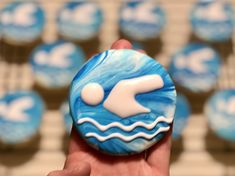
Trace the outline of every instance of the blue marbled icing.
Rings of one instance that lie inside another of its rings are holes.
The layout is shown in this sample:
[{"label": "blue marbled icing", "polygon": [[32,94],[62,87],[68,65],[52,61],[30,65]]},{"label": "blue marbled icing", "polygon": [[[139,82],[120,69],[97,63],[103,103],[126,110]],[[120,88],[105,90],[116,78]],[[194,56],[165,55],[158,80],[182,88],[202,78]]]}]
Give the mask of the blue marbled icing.
[{"label": "blue marbled icing", "polygon": [[162,30],[166,22],[164,10],[159,6],[157,6],[152,2],[129,2],[124,5],[121,9],[120,16],[120,28],[123,33],[133,39],[138,40],[146,40],[150,39],[157,38]]},{"label": "blue marbled icing", "polygon": [[234,12],[232,5],[229,2],[217,0],[213,0],[215,1],[198,1],[194,6],[191,13],[191,17],[190,18],[193,32],[200,38],[209,41],[219,42],[227,40],[232,36],[235,23]]},{"label": "blue marbled icing", "polygon": [[[140,121],[148,124],[156,120],[159,116],[163,116],[167,118],[173,118],[175,109],[176,97],[176,93],[174,85],[168,74],[160,64],[146,55],[132,50],[108,50],[90,59],[81,69],[72,81],[70,93],[70,107],[75,126],[79,132],[91,146],[104,152],[116,155],[122,155],[138,153],[148,148],[163,137],[165,133],[160,133],[151,139],[149,140],[142,138],[137,138],[129,142],[125,142],[118,138],[113,138],[103,142],[99,142],[95,137],[86,138],[85,135],[90,132],[94,132],[102,136],[106,136],[116,132],[126,136],[131,136],[139,132],[143,132],[147,134],[152,134],[157,131],[161,127],[169,127],[169,124],[163,122],[156,125],[152,130],[148,130],[142,127],[138,127],[129,132],[126,132],[117,127],[114,127],[103,132],[90,123],[86,123],[78,125],[77,122],[80,118],[89,117],[104,125],[114,122],[119,122],[124,125],[130,125],[136,122]],[[136,95],[136,100],[144,106],[149,108],[152,112],[139,114],[125,118],[122,118],[109,111],[103,107],[103,103],[112,89],[120,80],[129,79],[152,74],[156,74],[160,75],[164,83],[164,87],[150,92]],[[99,83],[104,88],[104,98],[102,102],[96,106],[90,106],[83,102],[80,95],[83,87],[87,84],[93,82]]]},{"label": "blue marbled icing", "polygon": [[222,138],[227,139],[225,140],[235,141],[235,94],[235,90],[233,89],[227,89],[229,90],[225,90],[217,92],[209,99],[206,105],[205,109],[205,113],[207,117],[210,128],[219,136]]},{"label": "blue marbled icing", "polygon": [[2,33],[4,38],[9,41],[18,43],[18,44],[31,42],[39,38],[44,28],[45,22],[45,15],[43,9],[35,2],[12,2],[3,8],[2,12],[0,13],[2,26],[3,29]]},{"label": "blue marbled icing", "polygon": [[177,84],[193,92],[205,92],[209,91],[213,88],[217,81],[219,74],[221,62],[220,57],[213,49],[203,44],[194,43],[185,46],[184,48],[179,51],[174,55],[173,54],[172,60],[169,67],[169,72]]},{"label": "blue marbled icing", "polygon": [[60,110],[60,111],[63,117],[65,125],[66,132],[69,133],[70,133],[72,128],[73,122],[72,118],[70,114],[69,103],[67,102],[65,102],[61,105]]},{"label": "blue marbled icing", "polygon": [[[43,44],[37,47],[32,53],[30,62],[34,71],[36,81],[41,85],[48,88],[59,88],[64,87],[69,85],[72,79],[84,62],[85,60],[84,54],[81,48],[69,42],[61,41],[62,40],[51,43]],[[38,61],[41,57],[43,60],[44,54],[46,54],[46,61]],[[66,64],[62,62],[66,62],[68,64]]]},{"label": "blue marbled icing", "polygon": [[[32,136],[36,135],[37,132],[39,128],[44,110],[45,109],[44,104],[42,100],[39,96],[39,95],[33,92],[29,91],[19,91],[15,92],[11,92],[0,98],[0,140],[5,143],[10,144],[17,144],[29,140]],[[15,117],[19,116],[22,111],[26,116],[27,114],[27,119],[22,121],[18,119],[12,120],[13,119],[9,117]],[[32,103],[32,104],[22,106],[22,102],[15,103],[18,101],[23,99],[25,98],[29,98]]]},{"label": "blue marbled icing", "polygon": [[191,109],[188,101],[184,95],[180,94],[178,94],[177,97],[176,105],[176,109],[174,119],[173,132],[172,137],[173,135],[173,139],[178,139],[181,135],[183,131],[187,124],[188,120],[189,117],[191,113]]},{"label": "blue marbled icing", "polygon": [[57,20],[57,24],[58,32],[63,36],[70,39],[81,40],[87,40],[92,38],[96,36],[99,31],[101,26],[103,22],[103,14],[101,10],[97,4],[96,3],[86,2],[70,2],[66,4],[65,4],[59,12]]}]

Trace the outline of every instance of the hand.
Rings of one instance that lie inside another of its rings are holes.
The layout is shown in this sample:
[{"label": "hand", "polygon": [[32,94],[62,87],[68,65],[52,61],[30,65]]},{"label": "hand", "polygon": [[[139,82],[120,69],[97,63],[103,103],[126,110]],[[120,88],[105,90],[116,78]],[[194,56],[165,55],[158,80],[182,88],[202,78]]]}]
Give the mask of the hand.
[{"label": "hand", "polygon": [[[64,169],[60,171],[51,172],[48,176],[169,176],[169,166],[171,143],[171,131],[159,142],[147,151],[140,154],[129,156],[110,156],[99,152],[87,145],[81,138],[77,133],[75,128],[72,129],[70,144],[69,145],[69,150],[65,164]],[[112,45],[111,49],[132,49],[132,45],[128,41],[124,40],[119,40]]]}]

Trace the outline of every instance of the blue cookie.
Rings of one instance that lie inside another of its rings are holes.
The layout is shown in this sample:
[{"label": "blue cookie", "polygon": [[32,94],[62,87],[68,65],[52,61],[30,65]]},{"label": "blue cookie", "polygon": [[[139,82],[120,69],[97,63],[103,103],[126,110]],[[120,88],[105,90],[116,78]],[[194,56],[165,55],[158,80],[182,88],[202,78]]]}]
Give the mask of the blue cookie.
[{"label": "blue cookie", "polygon": [[153,2],[147,1],[145,2],[131,2],[127,3],[121,8],[120,17],[120,30],[126,35],[131,38],[135,40],[145,40],[157,38],[161,32],[165,24],[166,19],[165,18],[165,14],[163,10],[160,6],[156,6]]},{"label": "blue cookie", "polygon": [[93,147],[103,152],[114,155],[127,155],[141,152],[148,148],[161,139],[170,128],[174,115],[176,99],[176,94],[175,87],[170,77],[163,67],[157,62],[148,56],[139,52],[132,50],[109,50],[95,56],[88,61],[77,74],[73,80],[71,85],[70,96],[70,106],[71,112],[76,128],[83,138]]},{"label": "blue cookie", "polygon": [[2,33],[5,40],[18,44],[27,43],[37,40],[40,36],[43,31],[43,30],[45,23],[45,16],[44,12],[41,7],[37,3],[31,2],[12,2],[5,7],[0,14],[1,18],[2,29]]},{"label": "blue cookie", "polygon": [[63,117],[65,125],[66,132],[69,133],[71,132],[72,127],[73,123],[72,118],[70,114],[70,111],[68,102],[64,102],[62,105],[61,104],[60,111]]},{"label": "blue cookie", "polygon": [[41,121],[44,110],[44,104],[42,100],[39,95],[33,92],[27,91],[19,91],[15,92],[11,92],[0,98],[0,140],[7,144],[16,144],[20,143],[25,142],[37,134]]},{"label": "blue cookie", "polygon": [[207,41],[215,42],[219,42],[227,40],[232,37],[234,27],[235,23],[234,12],[232,6],[229,2],[217,0],[199,0],[194,6],[191,13],[191,23],[193,32],[200,38]]},{"label": "blue cookie", "polygon": [[195,44],[190,44],[186,46],[175,54],[172,58],[169,68],[169,72],[177,84],[187,89],[192,92],[196,93],[201,92],[207,92],[214,88],[218,78],[220,69],[220,56],[211,48],[205,45],[201,44],[193,43]]},{"label": "blue cookie", "polygon": [[178,94],[177,97],[176,105],[176,109],[174,118],[173,133],[173,139],[178,139],[181,135],[183,131],[187,124],[188,120],[189,117],[191,113],[191,109],[188,101],[184,95]]},{"label": "blue cookie", "polygon": [[219,136],[222,138],[227,139],[225,140],[235,141],[235,94],[235,90],[233,89],[230,89],[226,90],[220,91],[216,93],[210,98],[205,107],[205,113],[207,117],[210,128]]},{"label": "blue cookie", "polygon": [[103,14],[101,10],[97,4],[96,3],[86,2],[70,2],[66,4],[65,5],[59,12],[57,20],[57,24],[58,32],[63,36],[70,39],[81,40],[87,40],[92,38],[96,36],[98,33],[100,29],[103,22]]},{"label": "blue cookie", "polygon": [[35,78],[38,83],[42,86],[48,88],[62,88],[68,86],[74,76],[80,68],[84,62],[84,54],[80,47],[76,46],[71,43],[63,41],[57,41],[52,43],[43,44],[37,47],[33,52],[31,56],[31,64],[35,74]]}]

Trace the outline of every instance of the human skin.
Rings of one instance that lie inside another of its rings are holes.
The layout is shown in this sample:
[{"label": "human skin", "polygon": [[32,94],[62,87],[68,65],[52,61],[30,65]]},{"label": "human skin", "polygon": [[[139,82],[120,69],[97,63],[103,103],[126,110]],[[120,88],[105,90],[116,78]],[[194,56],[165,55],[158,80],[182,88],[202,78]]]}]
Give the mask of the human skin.
[{"label": "human skin", "polygon": [[[75,128],[73,128],[71,133],[71,137],[69,145],[69,149],[63,170],[54,171],[48,174],[48,176],[169,176],[169,164],[170,160],[171,140],[171,135],[172,129],[167,133],[165,137],[149,149],[139,154],[128,156],[111,156],[100,152],[94,149],[87,145],[85,141],[80,137]],[[132,49],[131,43],[125,40],[119,40],[114,42],[111,49]]]}]

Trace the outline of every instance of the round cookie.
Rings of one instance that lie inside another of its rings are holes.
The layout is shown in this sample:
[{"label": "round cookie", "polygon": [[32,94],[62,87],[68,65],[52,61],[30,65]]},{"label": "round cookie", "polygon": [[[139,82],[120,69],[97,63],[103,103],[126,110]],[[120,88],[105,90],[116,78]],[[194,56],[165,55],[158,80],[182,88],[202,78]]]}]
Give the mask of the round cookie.
[{"label": "round cookie", "polygon": [[59,88],[63,88],[69,85],[72,79],[77,72],[85,61],[83,52],[80,47],[76,46],[70,42],[60,41],[55,42],[43,44],[37,47],[33,52],[31,56],[31,60],[30,60],[35,76],[37,83],[46,88],[52,89]]},{"label": "round cookie", "polygon": [[180,94],[177,95],[176,107],[175,114],[174,118],[173,131],[172,135],[173,139],[177,139],[181,136],[183,131],[187,124],[188,120],[189,117],[191,113],[191,109],[188,101],[184,95]]},{"label": "round cookie", "polygon": [[33,92],[29,91],[17,91],[15,92],[11,92],[0,98],[0,141],[7,144],[13,144],[24,143],[37,134],[45,107],[43,102],[39,95]]},{"label": "round cookie", "polygon": [[227,139],[225,140],[235,141],[235,127],[234,129],[235,123],[235,90],[233,89],[230,89],[226,90],[220,91],[214,94],[208,101],[205,107],[205,113],[207,117],[210,128],[219,136],[222,138]]},{"label": "round cookie", "polygon": [[170,77],[163,67],[157,62],[148,56],[139,52],[132,50],[108,50],[93,57],[83,66],[72,81],[70,92],[70,107],[75,127],[88,144],[101,151],[113,155],[128,155],[142,152],[164,137],[167,131],[169,131],[174,115],[176,99],[176,94],[175,87]]},{"label": "round cookie", "polygon": [[193,32],[200,38],[207,41],[214,42],[220,42],[225,41],[231,38],[233,33],[235,23],[234,13],[233,9],[232,4],[227,1],[215,0],[199,0],[194,6],[191,13],[191,17],[190,19]]},{"label": "round cookie", "polygon": [[13,43],[14,44],[21,45],[26,43],[30,43],[40,38],[41,35],[43,31],[45,23],[45,15],[43,9],[35,2],[12,2],[4,7],[0,14],[0,18],[2,26],[2,33],[4,40],[12,44]]},{"label": "round cookie", "polygon": [[72,127],[73,123],[72,118],[70,114],[70,111],[68,102],[64,102],[62,105],[61,104],[60,111],[63,117],[65,125],[66,132],[69,133],[71,132]]},{"label": "round cookie", "polygon": [[154,39],[158,37],[162,30],[164,26],[166,21],[165,16],[165,14],[163,10],[160,6],[156,6],[154,2],[148,1],[144,2],[133,2],[125,3],[125,5],[121,8],[120,17],[120,22],[119,20],[120,28],[121,32],[131,38],[131,39],[143,41],[144,40]]},{"label": "round cookie", "polygon": [[57,23],[57,28],[59,33],[66,38],[77,40],[88,40],[95,37],[98,33],[100,29],[103,22],[103,14],[100,8],[96,3],[88,2],[70,2],[66,4],[60,10],[58,14]]},{"label": "round cookie", "polygon": [[202,92],[207,92],[213,89],[217,81],[219,75],[220,65],[221,65],[220,60],[220,56],[216,52],[216,51],[209,47],[205,45],[197,43],[193,43],[186,46],[175,54],[172,58],[169,68],[169,72],[172,77],[178,85],[190,91],[195,93]]}]

